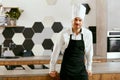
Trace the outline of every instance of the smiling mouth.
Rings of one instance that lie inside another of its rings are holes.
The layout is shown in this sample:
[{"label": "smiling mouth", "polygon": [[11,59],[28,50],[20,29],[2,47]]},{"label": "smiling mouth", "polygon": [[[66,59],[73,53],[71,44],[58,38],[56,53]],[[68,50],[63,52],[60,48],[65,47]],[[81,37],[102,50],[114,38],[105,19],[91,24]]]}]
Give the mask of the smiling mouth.
[{"label": "smiling mouth", "polygon": [[79,26],[79,24],[74,24],[77,26]]}]

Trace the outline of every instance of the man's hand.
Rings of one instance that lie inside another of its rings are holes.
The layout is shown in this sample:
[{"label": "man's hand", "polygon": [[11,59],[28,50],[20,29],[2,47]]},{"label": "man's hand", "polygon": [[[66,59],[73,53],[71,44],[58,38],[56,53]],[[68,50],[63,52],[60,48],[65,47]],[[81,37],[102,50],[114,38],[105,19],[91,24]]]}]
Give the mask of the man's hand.
[{"label": "man's hand", "polygon": [[92,76],[92,71],[88,70],[87,69],[88,76]]},{"label": "man's hand", "polygon": [[57,75],[57,71],[52,71],[48,73],[50,74],[49,75],[52,77],[56,77]]}]

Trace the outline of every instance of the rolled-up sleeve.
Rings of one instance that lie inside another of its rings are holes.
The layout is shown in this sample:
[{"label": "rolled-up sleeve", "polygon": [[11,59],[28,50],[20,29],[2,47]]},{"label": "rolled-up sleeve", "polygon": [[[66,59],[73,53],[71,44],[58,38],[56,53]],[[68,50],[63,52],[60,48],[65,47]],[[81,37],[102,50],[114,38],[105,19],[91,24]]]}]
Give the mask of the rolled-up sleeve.
[{"label": "rolled-up sleeve", "polygon": [[56,64],[59,54],[61,50],[61,48],[64,42],[63,37],[61,32],[59,35],[59,39],[58,37],[57,41],[54,46],[53,51],[51,55],[50,64],[50,70],[48,71],[52,72],[50,71],[55,71],[56,69]]},{"label": "rolled-up sleeve", "polygon": [[85,52],[86,62],[86,66],[87,70],[91,70],[90,71],[92,70],[92,66],[93,52],[93,41],[92,32],[88,31],[90,32],[86,35],[85,40]]}]

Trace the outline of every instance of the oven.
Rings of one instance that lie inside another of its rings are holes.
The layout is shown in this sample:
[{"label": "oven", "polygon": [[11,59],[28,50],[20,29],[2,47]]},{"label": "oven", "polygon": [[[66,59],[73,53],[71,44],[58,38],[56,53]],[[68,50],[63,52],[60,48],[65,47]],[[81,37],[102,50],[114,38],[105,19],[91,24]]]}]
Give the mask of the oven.
[{"label": "oven", "polygon": [[108,31],[107,38],[107,58],[120,58],[120,31]]}]

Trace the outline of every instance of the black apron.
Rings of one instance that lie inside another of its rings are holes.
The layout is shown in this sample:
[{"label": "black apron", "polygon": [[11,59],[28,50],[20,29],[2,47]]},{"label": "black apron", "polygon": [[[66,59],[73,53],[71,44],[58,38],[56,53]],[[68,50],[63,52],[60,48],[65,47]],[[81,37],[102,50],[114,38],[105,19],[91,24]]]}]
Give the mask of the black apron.
[{"label": "black apron", "polygon": [[81,34],[81,40],[72,40],[72,35],[70,35],[70,40],[68,46],[65,50],[65,51],[62,62],[61,66],[60,77],[61,80],[88,80],[88,76],[85,66],[85,62],[84,58],[85,50],[84,52],[85,48],[85,47],[83,39],[83,34]]}]

